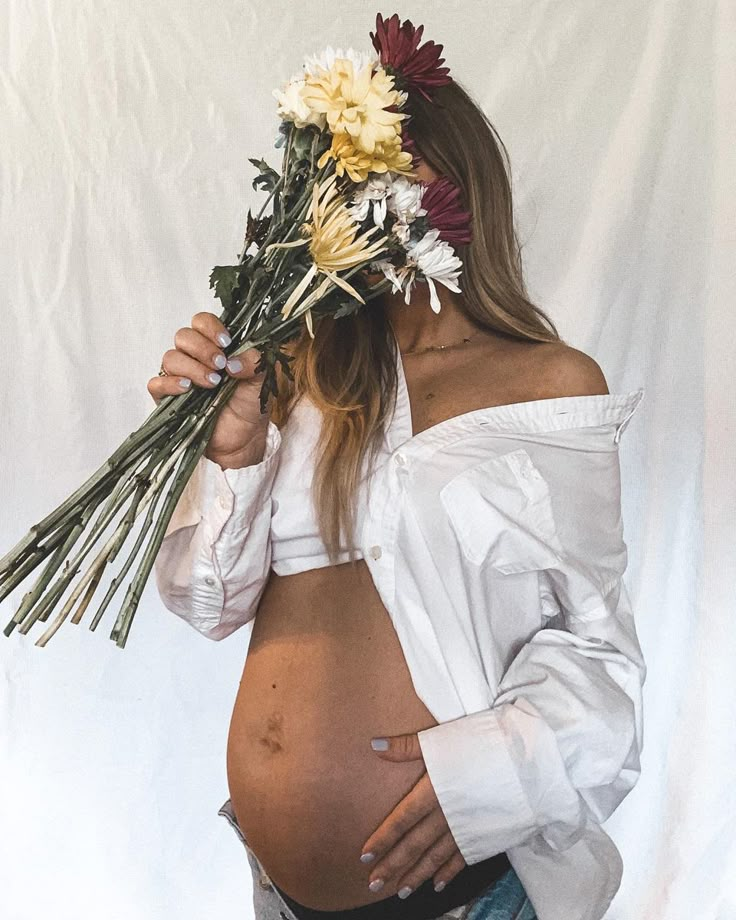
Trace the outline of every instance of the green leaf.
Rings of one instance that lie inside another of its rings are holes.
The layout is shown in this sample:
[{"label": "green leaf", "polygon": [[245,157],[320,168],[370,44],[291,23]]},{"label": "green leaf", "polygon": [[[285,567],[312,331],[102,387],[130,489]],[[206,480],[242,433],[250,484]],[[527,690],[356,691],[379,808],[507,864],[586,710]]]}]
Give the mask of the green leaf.
[{"label": "green leaf", "polygon": [[345,316],[351,315],[357,312],[363,305],[359,301],[354,298],[350,298],[342,301],[340,307],[335,311],[333,315],[335,319]]},{"label": "green leaf", "polygon": [[215,266],[210,274],[209,285],[215,292],[215,297],[221,301],[224,310],[229,311],[232,306],[234,298],[239,292],[240,280],[240,273],[243,271],[244,265],[237,265],[233,266]]},{"label": "green leaf", "polygon": [[247,222],[246,233],[243,246],[243,252],[246,252],[250,245],[254,242],[259,246],[265,241],[272,219],[270,215],[260,219],[253,217],[249,208],[247,216]]},{"label": "green leaf", "polygon": [[251,163],[259,169],[260,174],[252,181],[252,187],[257,190],[260,184],[266,191],[271,191],[279,181],[280,175],[262,159],[248,158]]},{"label": "green leaf", "polygon": [[293,382],[294,378],[289,363],[293,358],[281,350],[276,343],[267,342],[257,347],[260,354],[259,360],[255,367],[255,373],[265,372],[263,381],[259,396],[260,412],[264,412],[269,395],[278,396],[278,389],[276,370],[276,362],[280,363],[283,371],[287,378]]},{"label": "green leaf", "polygon": [[305,128],[295,130],[292,142],[292,157],[297,160],[304,159],[308,161],[310,152],[314,138],[314,129]]}]

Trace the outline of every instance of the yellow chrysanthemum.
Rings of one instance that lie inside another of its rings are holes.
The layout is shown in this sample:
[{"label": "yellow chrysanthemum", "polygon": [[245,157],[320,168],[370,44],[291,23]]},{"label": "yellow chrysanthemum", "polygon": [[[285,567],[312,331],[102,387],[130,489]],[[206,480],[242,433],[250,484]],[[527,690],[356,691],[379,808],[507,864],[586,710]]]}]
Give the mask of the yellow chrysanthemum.
[{"label": "yellow chrysanthemum", "polygon": [[398,136],[394,142],[380,143],[376,144],[375,158],[376,162],[385,164],[387,169],[392,172],[411,177],[417,177],[412,167],[412,154],[402,149],[400,136]]},{"label": "yellow chrysanthemum", "polygon": [[[336,188],[336,175],[334,174],[321,185],[315,181],[306,223],[301,224],[300,230],[307,235],[305,239],[284,243],[271,244],[266,248],[289,248],[308,244],[313,264],[282,307],[281,312],[285,319],[296,311],[300,314],[304,313],[310,336],[314,337],[311,312],[311,305],[320,299],[332,284],[342,288],[362,303],[365,299],[345,280],[336,273],[341,270],[347,270],[365,262],[372,261],[384,250],[387,240],[385,234],[369,243],[368,239],[380,228],[374,226],[359,236],[355,236],[358,226],[345,205],[344,197],[338,195]],[[324,273],[325,277],[317,288],[300,303],[300,299],[318,272]]]},{"label": "yellow chrysanthemum", "polygon": [[316,72],[305,75],[305,84],[300,93],[302,100],[314,112],[324,114],[332,134],[348,133],[358,149],[371,155],[374,151],[376,143],[391,141],[397,136],[400,122],[408,116],[400,112],[387,112],[389,106],[402,104],[403,95],[394,88],[394,79],[379,66],[374,73],[370,65],[355,73],[352,60],[337,57],[329,70],[318,68]]},{"label": "yellow chrysanthemum", "polygon": [[336,161],[335,173],[342,177],[346,172],[352,181],[357,183],[366,180],[370,172],[383,173],[389,170],[406,175],[413,176],[411,154],[401,149],[400,139],[397,137],[394,143],[377,143],[373,154],[369,154],[355,147],[349,134],[345,133],[333,134],[331,147],[323,153],[317,164],[321,169],[331,158]]}]

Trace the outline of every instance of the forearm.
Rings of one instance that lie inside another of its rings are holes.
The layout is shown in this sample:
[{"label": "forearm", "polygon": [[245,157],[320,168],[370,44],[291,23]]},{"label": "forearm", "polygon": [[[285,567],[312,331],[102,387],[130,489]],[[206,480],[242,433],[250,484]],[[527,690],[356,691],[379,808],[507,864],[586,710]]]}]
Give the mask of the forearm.
[{"label": "forearm", "polygon": [[252,618],[269,573],[270,551],[271,490],[278,463],[280,434],[276,425],[269,425],[262,444],[249,440],[248,451],[215,460],[203,456],[177,505],[155,563],[158,588],[164,605],[209,638],[220,640]]}]

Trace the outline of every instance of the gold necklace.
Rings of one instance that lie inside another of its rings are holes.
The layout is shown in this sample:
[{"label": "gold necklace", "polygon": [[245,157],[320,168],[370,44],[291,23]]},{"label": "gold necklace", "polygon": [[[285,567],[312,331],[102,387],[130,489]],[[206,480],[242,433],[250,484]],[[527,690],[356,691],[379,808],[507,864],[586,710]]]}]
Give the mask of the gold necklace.
[{"label": "gold necklace", "polygon": [[421,353],[432,350],[443,350],[450,347],[453,347],[467,343],[482,330],[479,329],[470,336],[466,337],[460,342],[443,345],[436,345],[428,346],[422,349],[400,352],[401,356]]}]

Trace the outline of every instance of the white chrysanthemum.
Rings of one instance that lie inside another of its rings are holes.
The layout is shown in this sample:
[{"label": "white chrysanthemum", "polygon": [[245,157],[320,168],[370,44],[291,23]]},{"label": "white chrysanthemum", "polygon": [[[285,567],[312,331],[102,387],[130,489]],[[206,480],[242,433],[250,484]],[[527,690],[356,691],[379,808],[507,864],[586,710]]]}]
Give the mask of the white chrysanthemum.
[{"label": "white chrysanthemum", "polygon": [[[416,263],[416,268],[424,275],[430,288],[430,303],[434,312],[439,313],[441,305],[436,290],[434,282],[439,282],[452,291],[461,293],[460,289],[457,284],[457,279],[462,269],[462,260],[456,255],[452,246],[445,241],[438,239],[440,231],[436,229],[428,231],[418,242],[409,245],[407,251],[412,262]],[[410,302],[407,298],[406,303]]]},{"label": "white chrysanthemum", "polygon": [[406,224],[411,223],[418,216],[426,215],[426,210],[421,207],[421,201],[426,187],[418,182],[412,182],[404,176],[396,176],[392,184],[389,207],[401,223]]},{"label": "white chrysanthemum", "polygon": [[410,240],[411,228],[409,225],[400,221],[396,221],[393,225],[392,230],[393,233],[404,248],[406,248]]},{"label": "white chrysanthemum", "polygon": [[430,305],[435,313],[439,313],[441,306],[434,282],[441,283],[454,292],[461,293],[456,281],[462,269],[462,262],[448,243],[438,239],[439,229],[427,231],[420,241],[410,245],[407,249],[408,255],[406,265],[397,268],[389,259],[383,259],[372,262],[369,267],[374,271],[381,271],[387,279],[391,281],[393,293],[404,291],[406,304],[410,304],[412,290],[416,282],[416,275],[421,271],[430,289]]},{"label": "white chrysanthemum", "polygon": [[282,121],[292,121],[297,128],[303,128],[310,124],[316,125],[321,131],[326,127],[326,117],[324,113],[313,111],[304,101],[301,96],[301,92],[306,83],[302,77],[293,77],[282,89],[273,89],[272,94],[277,101],[277,113]]},{"label": "white chrysanthemum", "polygon": [[361,222],[367,217],[372,201],[373,205],[373,223],[382,229],[387,211],[387,200],[392,188],[392,178],[390,172],[378,174],[373,174],[364,182],[359,185],[352,197],[352,204],[349,208],[354,220]]},{"label": "white chrysanthemum", "polygon": [[309,55],[305,58],[303,68],[306,73],[316,74],[320,68],[329,71],[333,66],[336,59],[347,59],[351,61],[356,75],[369,65],[372,67],[379,62],[378,53],[372,50],[368,52],[356,50],[351,47],[344,51],[340,48],[335,50],[330,45],[319,54]]},{"label": "white chrysanthemum", "polygon": [[408,99],[408,92],[404,91],[397,90],[397,104],[402,110]]},{"label": "white chrysanthemum", "polygon": [[406,295],[405,302],[409,303],[409,297],[411,286],[414,282],[415,266],[409,265],[398,268],[389,259],[383,259],[372,262],[369,267],[373,271],[380,271],[392,284],[392,293],[403,292],[405,285],[408,284]]}]

